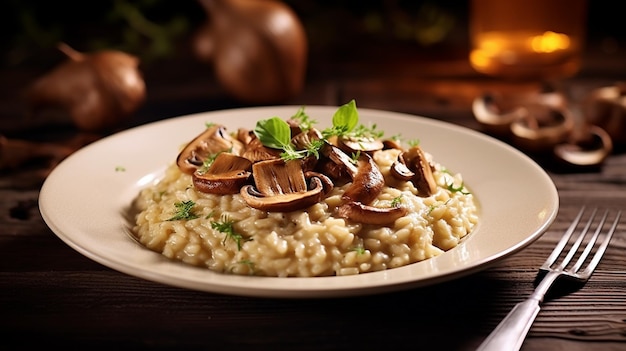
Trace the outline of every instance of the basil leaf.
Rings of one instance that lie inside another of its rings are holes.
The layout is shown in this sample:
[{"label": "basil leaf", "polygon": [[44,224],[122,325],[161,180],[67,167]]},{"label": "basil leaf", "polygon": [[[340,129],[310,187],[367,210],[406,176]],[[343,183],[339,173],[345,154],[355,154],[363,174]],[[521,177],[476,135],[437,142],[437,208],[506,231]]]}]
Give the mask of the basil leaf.
[{"label": "basil leaf", "polygon": [[332,122],[334,129],[342,131],[344,133],[349,133],[358,123],[358,112],[356,106],[355,100],[351,100],[351,101],[339,107],[333,116]]},{"label": "basil leaf", "polygon": [[258,137],[262,144],[270,148],[283,149],[287,148],[291,141],[291,131],[287,122],[278,117],[272,117],[272,118],[258,121],[254,130],[255,135]]}]

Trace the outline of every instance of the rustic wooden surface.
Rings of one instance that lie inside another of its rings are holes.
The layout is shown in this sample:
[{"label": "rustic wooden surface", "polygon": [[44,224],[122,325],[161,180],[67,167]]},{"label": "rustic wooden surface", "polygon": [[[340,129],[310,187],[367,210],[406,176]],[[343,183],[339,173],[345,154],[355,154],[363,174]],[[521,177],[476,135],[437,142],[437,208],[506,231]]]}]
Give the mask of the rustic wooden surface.
[{"label": "rustic wooden surface", "polygon": [[[38,192],[47,169],[41,162],[0,173],[0,334],[3,349],[22,349],[27,346],[57,346],[66,349],[110,349],[116,347],[147,349],[353,350],[410,349],[474,350],[512,307],[531,293],[537,270],[581,205],[626,210],[626,154],[617,151],[596,171],[561,171],[544,164],[558,189],[561,205],[556,221],[541,238],[521,252],[484,271],[456,280],[414,290],[356,298],[288,300],[229,296],[192,291],[151,282],[123,274],[91,261],[64,244],[44,223],[38,211]],[[472,98],[482,91],[511,88],[511,84],[475,76],[462,58],[416,64],[418,57],[402,56],[394,61],[334,61],[318,58],[311,65],[304,91],[286,104],[339,105],[355,97],[359,106],[412,113],[478,129],[469,108]],[[622,224],[592,279],[581,289],[556,289],[551,293],[523,346],[523,350],[626,350],[626,223]],[[244,106],[225,95],[207,70],[193,64],[154,68],[146,73],[150,97],[127,127],[188,113]],[[68,125],[51,128],[31,126],[21,117],[22,107],[16,93],[42,71],[20,70],[1,73],[0,132],[11,137],[79,146],[101,136],[81,136]],[[581,74],[565,82],[571,89],[587,90],[626,78],[625,56],[594,55]],[[199,80],[200,72],[209,76]]]}]

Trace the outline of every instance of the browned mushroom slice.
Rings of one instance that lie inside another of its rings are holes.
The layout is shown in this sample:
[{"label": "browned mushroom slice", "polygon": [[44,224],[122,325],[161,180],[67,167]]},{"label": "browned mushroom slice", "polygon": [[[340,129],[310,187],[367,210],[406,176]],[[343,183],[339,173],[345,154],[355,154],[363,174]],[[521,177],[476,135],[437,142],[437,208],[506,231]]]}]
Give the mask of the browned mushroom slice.
[{"label": "browned mushroom slice", "polygon": [[281,150],[271,148],[264,146],[258,138],[254,136],[249,143],[245,145],[245,149],[241,155],[254,163],[255,162],[276,159],[280,158]]},{"label": "browned mushroom slice", "polygon": [[351,201],[344,204],[337,208],[337,213],[340,217],[352,220],[351,221],[368,224],[381,225],[391,223],[404,216],[408,213],[408,209],[403,206],[383,208],[373,206],[365,205],[359,202],[355,202]]},{"label": "browned mushroom slice", "polygon": [[306,179],[308,179],[319,178],[324,188],[324,195],[325,195],[329,194],[332,189],[334,188],[334,184],[331,178],[327,176],[324,174],[312,171],[306,171],[304,174]]},{"label": "browned mushroom slice", "polygon": [[324,194],[324,186],[322,180],[318,177],[313,176],[310,180],[310,186],[307,186],[307,180],[305,177],[299,160],[285,161],[280,159],[255,162],[252,167],[255,186],[249,185],[242,187],[240,193],[248,205],[256,209],[273,212],[289,212],[306,208],[320,201]]},{"label": "browned mushroom slice", "polygon": [[294,136],[291,140],[293,145],[296,150],[303,150],[313,143],[314,140],[318,140],[323,138],[323,137],[320,131],[314,128],[312,128],[307,131],[296,134]]},{"label": "browned mushroom slice", "polygon": [[249,180],[251,173],[251,169],[252,163],[246,158],[229,153],[220,153],[215,159],[209,168],[205,172],[195,171],[192,176],[194,186],[200,191],[206,193],[225,195],[226,194],[235,194],[239,192],[241,188]]},{"label": "browned mushroom slice", "polygon": [[182,173],[191,174],[201,167],[207,158],[218,153],[228,151],[237,154],[242,147],[242,144],[228,134],[225,127],[221,125],[212,125],[186,145],[177,157],[177,164]]},{"label": "browned mushroom slice", "polygon": [[371,203],[379,194],[381,192],[384,185],[384,178],[378,167],[371,156],[366,153],[361,153],[357,160],[357,171],[352,178],[352,185],[346,189],[346,190],[341,198],[360,202],[367,204]]},{"label": "browned mushroom slice", "polygon": [[407,166],[415,175],[410,179],[418,191],[418,195],[424,197],[432,196],[437,190],[437,185],[429,162],[424,152],[419,146],[415,146],[402,153],[402,158]]},{"label": "browned mushroom slice", "polygon": [[[304,150],[309,149],[314,142],[323,138],[321,132],[316,129],[312,128],[304,132],[301,132],[295,135],[291,140],[292,144],[296,150]],[[313,170],[316,166],[319,160],[319,155],[311,155],[311,156],[304,158],[302,165],[304,172],[308,171]]]},{"label": "browned mushroom slice", "polygon": [[238,140],[243,143],[244,147],[251,142],[253,138],[255,138],[253,131],[243,128],[239,128],[237,131],[237,140]]},{"label": "browned mushroom slice", "polygon": [[382,141],[383,145],[383,149],[397,149],[402,150],[403,148],[400,141],[393,139],[386,139]]},{"label": "browned mushroom slice", "polygon": [[382,150],[384,146],[383,142],[381,140],[372,138],[351,138],[343,137],[337,139],[338,146],[343,150],[350,153],[357,152],[361,152],[372,153],[375,151]]},{"label": "browned mushroom slice", "polygon": [[323,149],[323,151],[327,157],[337,164],[341,165],[352,180],[352,184],[347,188],[342,197],[345,200],[361,202],[365,204],[369,204],[378,196],[384,185],[384,180],[383,176],[375,162],[371,156],[364,152],[359,154],[356,162],[349,156],[337,147],[331,145]]},{"label": "browned mushroom slice", "polygon": [[390,173],[394,178],[405,181],[410,181],[416,174],[408,168],[405,161],[402,153],[400,153],[397,158],[393,163],[390,168]]}]

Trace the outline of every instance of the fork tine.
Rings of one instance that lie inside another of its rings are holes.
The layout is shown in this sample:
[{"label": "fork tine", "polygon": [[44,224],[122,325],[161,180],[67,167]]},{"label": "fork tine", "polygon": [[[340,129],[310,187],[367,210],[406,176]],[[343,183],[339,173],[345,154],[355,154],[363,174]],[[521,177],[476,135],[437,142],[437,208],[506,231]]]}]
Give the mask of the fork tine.
[{"label": "fork tine", "polygon": [[[587,223],[581,231],[575,242],[572,245],[569,251],[566,256],[563,260],[559,265],[557,269],[564,270],[577,252],[584,238],[588,233],[597,212],[597,207],[592,212],[588,219]],[[593,242],[595,242],[595,238],[599,232],[602,228],[603,222],[598,227],[595,237],[590,241],[591,246],[587,245],[585,251],[588,255],[588,251],[590,251],[593,246]],[[586,254],[584,252],[581,256],[583,262],[584,262]],[[577,270],[573,270],[574,273]]]},{"label": "fork tine", "polygon": [[598,208],[595,208],[584,228],[566,255],[564,262],[555,268],[551,268],[552,264],[560,257],[573,233],[577,228],[585,208],[583,207],[563,236],[547,260],[539,269],[545,273],[533,292],[527,299],[517,304],[480,346],[478,350],[499,350],[514,348],[518,350],[531,327],[540,310],[544,297],[558,277],[569,277],[584,283],[589,279],[602,257],[618,225],[622,212],[618,211],[612,225],[589,264],[582,274],[576,273],[584,263],[596,244],[599,236],[605,225],[610,210],[606,210],[589,242],[576,262],[573,269],[563,270],[575,255],[593,223]]},{"label": "fork tine", "polygon": [[[596,253],[585,270],[583,271],[583,275],[590,276],[600,261],[603,255],[606,250],[611,239],[619,223],[622,211],[618,211],[615,219],[610,229],[606,235],[603,241],[599,247]],[[596,235],[599,231],[604,224],[604,220],[605,220],[608,214],[608,209],[603,219],[602,225],[600,225],[598,229]]]},{"label": "fork tine", "polygon": [[579,223],[586,208],[583,206],[567,230],[563,235],[558,243],[550,255],[546,260],[542,267],[545,269],[549,269],[555,262],[563,251],[563,250]]},{"label": "fork tine", "polygon": [[[585,261],[590,252],[593,248],[601,231],[603,228],[607,218],[608,214],[608,209],[602,217],[592,237],[591,237],[584,250],[581,254],[575,265],[571,269],[572,272],[576,273],[580,268]],[[590,224],[595,216],[595,210],[589,221]]]}]

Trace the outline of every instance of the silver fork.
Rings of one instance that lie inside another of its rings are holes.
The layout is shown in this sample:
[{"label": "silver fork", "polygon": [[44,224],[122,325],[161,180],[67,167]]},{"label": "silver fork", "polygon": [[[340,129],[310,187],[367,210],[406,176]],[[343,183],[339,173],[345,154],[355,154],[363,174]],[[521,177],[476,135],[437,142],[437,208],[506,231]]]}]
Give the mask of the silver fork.
[{"label": "silver fork", "polygon": [[573,242],[569,250],[560,263],[556,262],[562,254],[571,237],[576,230],[585,210],[584,206],[580,211],[551,254],[540,268],[540,272],[545,273],[541,281],[528,299],[517,304],[480,346],[477,350],[486,351],[519,350],[539,311],[546,294],[558,277],[566,277],[582,283],[588,281],[603,255],[618,225],[622,211],[618,211],[610,228],[597,248],[595,253],[584,270],[580,270],[597,242],[609,214],[609,210],[605,211],[591,237],[573,265],[568,266],[570,262],[576,256],[583,241],[594,221],[598,209],[594,209],[587,222]]}]

